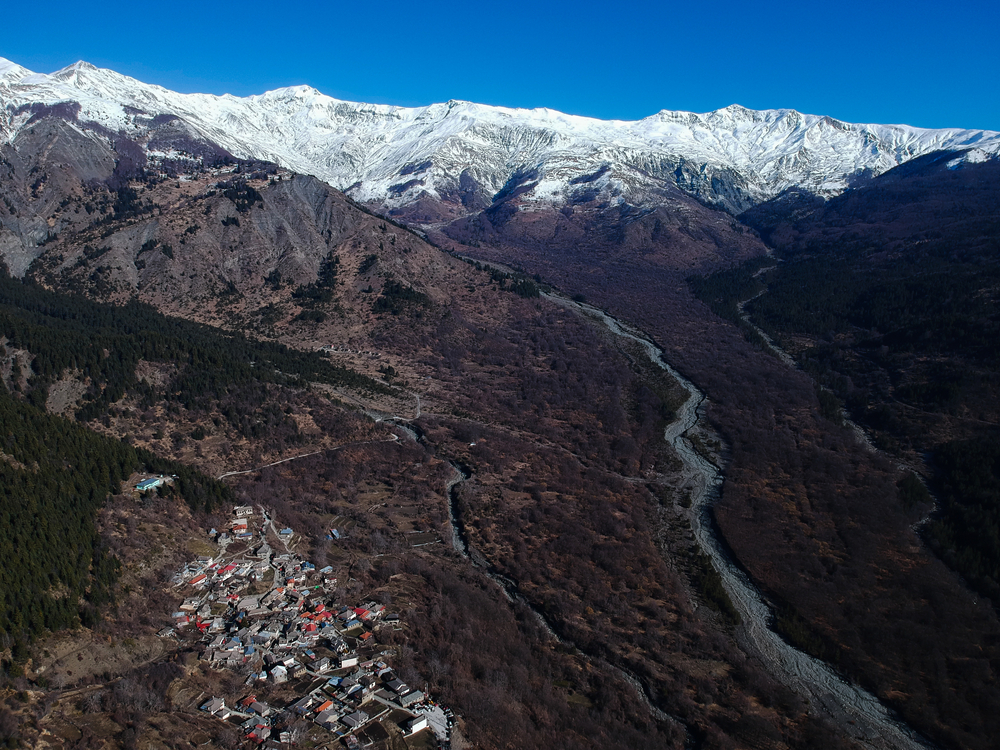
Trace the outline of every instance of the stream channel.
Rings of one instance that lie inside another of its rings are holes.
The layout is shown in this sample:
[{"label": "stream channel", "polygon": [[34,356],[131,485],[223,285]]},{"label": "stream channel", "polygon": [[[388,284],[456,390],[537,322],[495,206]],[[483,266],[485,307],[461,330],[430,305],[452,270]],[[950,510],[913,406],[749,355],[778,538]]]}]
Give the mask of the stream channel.
[{"label": "stream channel", "polygon": [[686,746],[693,746],[690,734],[683,721],[663,711],[655,705],[647,688],[634,673],[611,663],[602,657],[585,653],[574,643],[562,637],[555,629],[547,617],[520,593],[516,582],[502,575],[468,543],[464,525],[458,507],[457,486],[471,477],[470,469],[462,465],[449,462],[455,472],[445,486],[448,499],[449,518],[452,529],[452,544],[454,549],[478,568],[499,587],[510,602],[522,605],[532,613],[544,631],[552,638],[562,644],[571,647],[579,654],[604,668],[615,672],[630,685],[655,719],[676,724],[687,736]]},{"label": "stream channel", "polygon": [[[648,337],[599,309],[558,296],[545,294],[548,299],[602,323],[611,334],[639,344],[653,363],[667,371],[688,392],[688,397],[678,411],[677,419],[665,429],[664,438],[675,450],[682,462],[691,491],[691,526],[698,544],[711,559],[742,621],[737,634],[738,643],[747,653],[757,657],[774,677],[800,695],[817,715],[823,716],[860,744],[880,750],[908,750],[936,747],[902,721],[872,694],[846,681],[825,663],[802,652],[785,642],[771,627],[773,613],[763,596],[731,557],[718,537],[711,515],[711,506],[719,497],[723,481],[721,469],[697,453],[686,435],[703,417],[704,394],[663,360],[663,352]],[[507,597],[528,607],[551,636],[565,643],[542,612],[521,596],[515,583],[501,575],[469,545],[457,504],[457,485],[469,478],[468,468],[452,464],[455,474],[446,486],[454,548],[485,572],[504,592]],[[662,721],[680,722],[662,711],[651,701],[648,689],[631,673],[598,657],[587,656],[616,671],[636,690],[654,717]]]}]

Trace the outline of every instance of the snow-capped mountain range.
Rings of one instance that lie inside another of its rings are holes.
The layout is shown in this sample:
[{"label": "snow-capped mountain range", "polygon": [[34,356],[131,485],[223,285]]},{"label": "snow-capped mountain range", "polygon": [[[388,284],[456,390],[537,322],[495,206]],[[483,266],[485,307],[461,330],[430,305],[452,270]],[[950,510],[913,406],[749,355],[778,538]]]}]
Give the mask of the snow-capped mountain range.
[{"label": "snow-capped mountain range", "polygon": [[[468,206],[471,195],[482,208],[504,189],[516,186],[523,205],[587,202],[653,204],[676,188],[732,211],[740,211],[794,186],[828,196],[920,155],[942,149],[965,151],[959,160],[982,161],[1000,154],[1000,132],[956,129],[923,129],[900,125],[852,124],[789,110],[752,111],[736,105],[704,114],[664,111],[638,121],[605,121],[546,110],[511,109],[457,101],[412,108],[339,101],[303,85],[246,97],[181,94],[81,62],[51,74],[38,74],[0,58],[0,142],[12,142],[33,116],[32,106],[77,103],[76,126],[95,135],[121,132],[142,145],[158,115],[179,117],[194,137],[214,142],[239,157],[272,161],[297,172],[314,175],[357,199],[395,209],[425,198]],[[151,158],[175,156],[151,149]]]}]

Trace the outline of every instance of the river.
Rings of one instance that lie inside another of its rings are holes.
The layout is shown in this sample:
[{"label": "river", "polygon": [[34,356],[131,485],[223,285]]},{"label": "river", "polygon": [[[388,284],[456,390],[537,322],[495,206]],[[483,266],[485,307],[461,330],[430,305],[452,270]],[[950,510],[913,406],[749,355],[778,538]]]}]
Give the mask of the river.
[{"label": "river", "polygon": [[902,721],[872,694],[844,680],[826,664],[792,647],[770,628],[774,614],[761,594],[746,575],[732,560],[718,537],[711,516],[711,506],[719,497],[723,481],[721,469],[697,453],[686,436],[703,418],[704,394],[663,360],[663,352],[646,336],[597,308],[546,294],[550,300],[601,321],[612,334],[641,345],[653,363],[667,371],[688,392],[688,398],[680,408],[675,421],[666,427],[664,438],[680,456],[691,488],[691,524],[698,544],[712,560],[734,605],[743,619],[737,637],[743,649],[759,658],[774,677],[806,699],[811,709],[830,720],[846,734],[863,745],[882,750],[897,750],[936,747]]}]

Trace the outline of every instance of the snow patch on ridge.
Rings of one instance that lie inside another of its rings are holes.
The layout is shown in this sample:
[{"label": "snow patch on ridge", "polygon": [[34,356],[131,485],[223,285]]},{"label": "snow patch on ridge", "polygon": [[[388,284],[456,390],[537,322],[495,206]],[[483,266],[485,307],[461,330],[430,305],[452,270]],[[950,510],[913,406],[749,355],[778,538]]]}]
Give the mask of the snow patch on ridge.
[{"label": "snow patch on ridge", "polygon": [[994,159],[1000,158],[1000,147],[995,145],[991,148],[973,148],[969,149],[961,155],[948,162],[946,166],[950,169],[956,169],[967,163],[971,164],[982,163]]}]

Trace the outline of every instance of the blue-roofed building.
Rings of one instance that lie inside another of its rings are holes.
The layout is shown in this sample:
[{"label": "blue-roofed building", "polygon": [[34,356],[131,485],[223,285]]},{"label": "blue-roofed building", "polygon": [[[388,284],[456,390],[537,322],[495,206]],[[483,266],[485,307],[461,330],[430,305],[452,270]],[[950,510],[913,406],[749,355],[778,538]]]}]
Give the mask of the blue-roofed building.
[{"label": "blue-roofed building", "polygon": [[136,489],[141,492],[155,488],[163,484],[166,479],[163,477],[151,477],[140,482],[136,485]]}]

